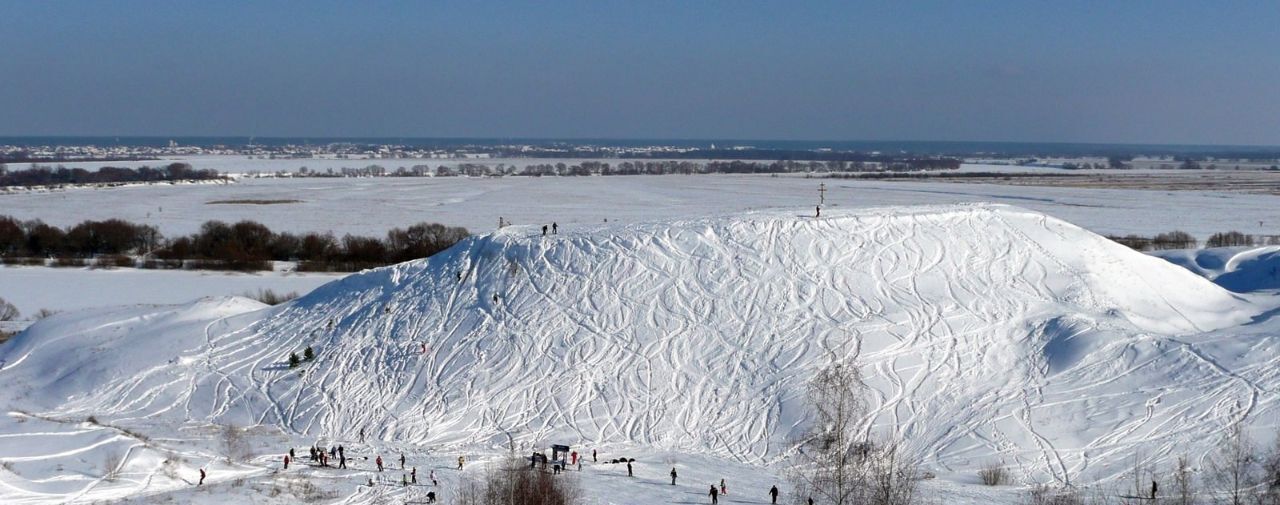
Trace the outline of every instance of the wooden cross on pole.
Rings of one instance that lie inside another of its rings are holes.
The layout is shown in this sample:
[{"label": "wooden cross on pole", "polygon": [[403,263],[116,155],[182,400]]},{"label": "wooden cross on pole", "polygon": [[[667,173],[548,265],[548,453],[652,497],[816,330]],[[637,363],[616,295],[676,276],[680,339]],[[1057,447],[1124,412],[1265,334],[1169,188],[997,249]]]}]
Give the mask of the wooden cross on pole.
[{"label": "wooden cross on pole", "polygon": [[825,203],[825,191],[826,193],[825,183],[820,183],[819,189],[820,197],[820,205]]}]

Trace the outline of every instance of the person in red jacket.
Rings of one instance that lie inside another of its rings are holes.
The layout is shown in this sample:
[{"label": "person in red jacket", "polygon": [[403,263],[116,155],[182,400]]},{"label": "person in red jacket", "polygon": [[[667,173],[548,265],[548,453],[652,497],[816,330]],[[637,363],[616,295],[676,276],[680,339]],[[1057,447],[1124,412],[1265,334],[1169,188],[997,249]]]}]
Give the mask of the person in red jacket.
[{"label": "person in red jacket", "polygon": [[375,462],[379,472],[382,472],[384,468],[383,467],[383,461],[380,455],[376,458]]},{"label": "person in red jacket", "polygon": [[285,454],[283,458],[284,465],[284,469],[287,470],[290,462],[290,458],[288,454]]}]

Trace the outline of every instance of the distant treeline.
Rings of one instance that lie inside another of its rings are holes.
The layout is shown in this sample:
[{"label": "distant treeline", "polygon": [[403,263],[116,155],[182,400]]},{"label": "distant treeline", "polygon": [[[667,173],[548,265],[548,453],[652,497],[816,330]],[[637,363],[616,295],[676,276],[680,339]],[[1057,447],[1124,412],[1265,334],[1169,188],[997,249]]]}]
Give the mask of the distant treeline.
[{"label": "distant treeline", "polygon": [[695,174],[757,174],[862,172],[877,173],[959,169],[960,160],[947,158],[902,159],[892,162],[832,161],[774,161],[770,162],[740,161],[691,161],[679,160],[610,162],[593,160],[570,164],[562,162],[554,163],[528,164],[521,167],[514,164],[500,163],[494,164],[464,163],[453,166],[442,165],[435,167],[423,164],[391,170],[376,164],[360,168],[342,168],[338,170],[313,171],[304,167],[294,176],[311,177],[410,177],[433,176],[439,177],[462,176],[478,177],[489,176],[596,176]]},{"label": "distant treeline", "polygon": [[64,229],[37,220],[21,221],[8,216],[0,216],[0,259],[11,264],[44,264],[46,258],[52,258],[55,266],[83,266],[91,264],[106,266],[141,266],[145,268],[190,268],[252,271],[272,269],[271,261],[297,261],[299,271],[353,271],[427,257],[447,248],[470,235],[466,229],[433,223],[422,223],[389,231],[385,238],[349,235],[338,238],[329,233],[296,234],[271,231],[268,227],[253,221],[242,221],[232,224],[219,221],[208,221],[194,234],[167,239],[154,226],[132,223],[124,220],[86,221]]},{"label": "distant treeline", "polygon": [[[1153,237],[1147,237],[1134,234],[1123,236],[1109,236],[1106,238],[1140,251],[1155,250],[1184,249],[1192,249],[1198,247],[1198,241],[1191,234],[1181,231],[1170,232],[1158,234]],[[1280,236],[1274,235],[1251,235],[1236,231],[1214,233],[1205,242],[1206,248],[1263,245],[1280,245]]]},{"label": "distant treeline", "polygon": [[511,149],[499,149],[488,151],[497,157],[524,158],[573,158],[670,159],[784,161],[826,161],[896,163],[929,158],[947,159],[951,157],[933,157],[913,155],[891,155],[851,151],[791,149],[738,148],[732,149],[650,150],[647,151],[631,150],[620,152],[614,149],[600,148],[576,148],[560,150],[550,149],[535,150]]},{"label": "distant treeline", "polygon": [[47,163],[70,162],[105,162],[138,161],[150,158],[138,155],[85,156],[77,154],[71,155],[64,155],[60,154],[48,155],[35,154],[27,150],[20,149],[18,150],[0,151],[0,164],[11,163]]},{"label": "distant treeline", "polygon": [[160,168],[143,167],[137,168],[103,167],[93,171],[77,168],[34,166],[27,169],[11,170],[0,164],[0,186],[20,186],[24,187],[72,184],[92,184],[115,183],[216,180],[224,178],[216,170],[206,169],[195,169],[188,163],[172,163]]}]

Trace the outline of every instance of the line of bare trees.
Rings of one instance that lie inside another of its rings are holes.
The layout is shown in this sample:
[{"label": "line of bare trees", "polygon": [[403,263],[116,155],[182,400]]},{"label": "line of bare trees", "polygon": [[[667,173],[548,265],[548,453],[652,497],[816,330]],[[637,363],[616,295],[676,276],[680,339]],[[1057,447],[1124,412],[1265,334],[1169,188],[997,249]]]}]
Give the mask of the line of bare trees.
[{"label": "line of bare trees", "polygon": [[154,226],[133,223],[118,219],[95,221],[90,220],[65,228],[49,225],[39,220],[21,221],[8,216],[0,216],[0,261],[9,264],[43,264],[51,257],[55,266],[85,266],[91,259],[97,266],[221,269],[250,271],[272,269],[271,261],[297,261],[299,270],[314,271],[353,271],[427,257],[445,249],[470,235],[466,228],[445,226],[437,223],[422,223],[389,231],[385,237],[346,235],[339,238],[330,233],[295,234],[286,232],[274,232],[264,225],[248,220],[231,224],[220,221],[206,221],[195,234],[166,239]]},{"label": "line of bare trees", "polygon": [[34,165],[28,169],[11,170],[0,164],[0,186],[18,186],[22,187],[76,184],[93,184],[143,182],[164,182],[218,180],[225,179],[214,169],[195,169],[188,163],[171,163],[165,166],[154,168],[145,166],[138,168],[103,167],[92,171],[80,168],[52,167]]},{"label": "line of bare trees", "polygon": [[[1195,237],[1186,232],[1180,231],[1167,232],[1150,237],[1133,234],[1121,236],[1111,235],[1106,238],[1139,251],[1178,249],[1192,249],[1197,247],[1199,243]],[[1207,248],[1264,245],[1280,245],[1280,235],[1252,235],[1237,231],[1213,233],[1204,243]]]}]

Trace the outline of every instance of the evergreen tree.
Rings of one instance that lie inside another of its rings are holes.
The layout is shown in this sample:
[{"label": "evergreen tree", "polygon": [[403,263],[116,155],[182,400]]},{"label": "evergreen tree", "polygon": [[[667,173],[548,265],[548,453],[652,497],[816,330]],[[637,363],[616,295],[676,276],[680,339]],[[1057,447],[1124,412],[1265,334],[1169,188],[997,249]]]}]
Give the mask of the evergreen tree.
[{"label": "evergreen tree", "polygon": [[296,353],[290,353],[288,360],[290,368],[296,368],[300,363],[300,359]]},{"label": "evergreen tree", "polygon": [[306,361],[310,361],[314,360],[315,356],[313,349],[309,346],[304,349],[304,358]]}]

